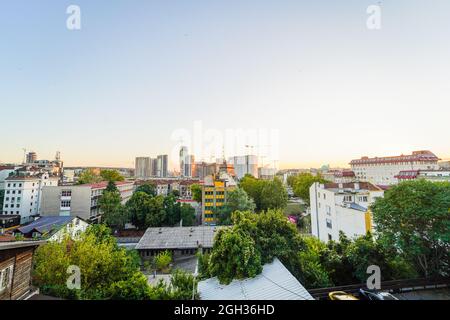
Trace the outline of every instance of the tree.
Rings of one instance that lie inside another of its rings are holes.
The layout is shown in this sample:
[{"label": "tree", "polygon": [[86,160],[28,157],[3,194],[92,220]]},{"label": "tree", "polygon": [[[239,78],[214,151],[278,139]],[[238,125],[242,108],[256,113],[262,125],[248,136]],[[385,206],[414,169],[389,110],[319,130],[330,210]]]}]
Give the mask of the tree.
[{"label": "tree", "polygon": [[128,217],[126,213],[125,209],[121,202],[122,200],[119,191],[107,191],[105,190],[99,200],[99,204],[102,215],[102,219],[105,224],[112,228],[119,229],[123,229],[125,225],[128,221]]},{"label": "tree", "polygon": [[180,217],[182,221],[183,226],[190,226],[194,225],[196,216],[195,215],[195,209],[190,205],[186,203],[183,203],[180,208]]},{"label": "tree", "polygon": [[295,176],[295,178],[290,180],[293,187],[293,191],[296,196],[301,198],[308,206],[310,205],[309,192],[310,187],[316,182],[323,183],[327,183],[328,181],[322,178],[322,177],[319,173],[316,177],[309,173],[300,173],[299,175]]},{"label": "tree", "polygon": [[227,193],[227,197],[226,201],[224,205],[215,209],[215,213],[218,220],[218,225],[232,225],[231,216],[233,212],[238,211],[254,211],[256,207],[254,202],[247,194],[242,188],[237,188]]},{"label": "tree", "polygon": [[77,184],[81,185],[82,184],[86,184],[97,183],[102,181],[102,177],[97,174],[93,169],[89,168],[81,172],[80,176],[78,177]]},{"label": "tree", "polygon": [[261,210],[276,209],[283,209],[286,207],[288,199],[288,195],[286,190],[283,184],[280,179],[276,178],[269,181],[264,181],[261,191],[260,198]]},{"label": "tree", "polygon": [[129,217],[133,225],[140,229],[145,229],[148,227],[154,227],[161,226],[165,218],[164,203],[164,196],[159,196],[153,197],[144,192],[135,192],[130,199],[126,202],[126,209],[129,215]]},{"label": "tree", "polygon": [[384,198],[378,198],[372,207],[373,216],[377,232],[382,239],[396,248],[413,262],[420,273],[425,277],[434,276],[448,276],[450,272],[449,250],[450,246],[450,183],[429,182],[424,180],[402,182],[385,192]]},{"label": "tree", "polygon": [[198,184],[192,184],[190,188],[191,189],[192,199],[197,202],[200,203],[202,202],[202,189],[200,185]]},{"label": "tree", "polygon": [[156,187],[154,184],[150,183],[146,183],[141,185],[134,191],[137,192],[143,192],[153,197],[157,195],[156,188]]},{"label": "tree", "polygon": [[231,228],[225,228],[219,230],[216,236],[212,251],[210,257],[210,269],[209,271],[212,276],[217,276],[221,284],[228,284],[234,279],[241,279],[254,277],[262,271],[261,258],[260,253],[255,247],[255,243],[249,235],[242,231]]},{"label": "tree", "polygon": [[124,181],[125,180],[123,176],[118,172],[120,171],[115,170],[103,169],[105,170],[101,170],[100,175],[102,179],[102,180],[112,182],[120,181]]},{"label": "tree", "polygon": [[261,192],[263,185],[263,180],[260,180],[252,176],[253,175],[246,174],[241,180],[239,184],[240,188],[242,188],[253,200],[255,204],[257,212],[262,210],[261,205]]},{"label": "tree", "polygon": [[174,225],[179,223],[181,218],[181,205],[178,201],[177,203],[177,198],[171,193],[169,193],[169,195],[165,197],[163,201],[164,213],[165,217],[164,218],[164,224],[168,226],[174,226]]},{"label": "tree", "polygon": [[175,300],[191,300],[194,293],[194,299],[198,297],[197,288],[198,280],[191,274],[185,271],[180,269],[176,269],[172,274],[171,282],[172,296],[171,298]]},{"label": "tree", "polygon": [[[41,246],[36,250],[33,277],[34,283],[40,287],[43,293],[49,294],[68,299],[109,299],[113,298],[130,299],[146,299],[151,298],[149,288],[144,281],[145,277],[138,269],[139,265],[133,254],[118,246],[116,241],[105,226],[91,227],[78,239],[74,241],[67,237],[61,242],[49,242]],[[81,289],[68,289],[66,285],[67,276],[67,268],[71,265],[79,266],[81,273]]]},{"label": "tree", "polygon": [[162,225],[164,220],[166,216],[166,212],[164,208],[164,197],[162,196],[157,196],[152,198],[147,202],[145,207],[146,211],[145,224],[145,228],[152,227],[158,227]]},{"label": "tree", "polygon": [[157,270],[166,270],[172,261],[172,257],[169,251],[164,251],[157,254],[154,259],[155,266]]},{"label": "tree", "polygon": [[107,186],[105,190],[105,191],[110,192],[119,192],[119,191],[115,183],[116,182],[110,181],[109,181]]}]

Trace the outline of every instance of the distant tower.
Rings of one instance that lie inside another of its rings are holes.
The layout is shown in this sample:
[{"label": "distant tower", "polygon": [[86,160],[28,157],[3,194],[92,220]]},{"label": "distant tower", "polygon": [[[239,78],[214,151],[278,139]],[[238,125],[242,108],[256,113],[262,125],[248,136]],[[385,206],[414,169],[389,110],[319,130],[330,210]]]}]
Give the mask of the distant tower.
[{"label": "distant tower", "polygon": [[61,159],[60,151],[57,151],[55,156],[55,160],[59,162]]},{"label": "distant tower", "polygon": [[26,156],[26,163],[29,164],[34,163],[37,159],[37,154],[34,152],[29,152]]}]

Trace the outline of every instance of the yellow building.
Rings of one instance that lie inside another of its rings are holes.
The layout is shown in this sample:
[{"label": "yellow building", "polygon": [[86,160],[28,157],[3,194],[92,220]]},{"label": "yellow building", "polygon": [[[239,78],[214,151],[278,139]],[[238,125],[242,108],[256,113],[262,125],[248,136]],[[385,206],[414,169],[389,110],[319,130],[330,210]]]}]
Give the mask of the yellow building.
[{"label": "yellow building", "polygon": [[212,175],[205,178],[204,183],[202,187],[202,212],[203,224],[208,225],[215,225],[217,221],[214,213],[214,209],[218,207],[223,206],[226,200],[228,192],[236,188],[236,183],[232,177],[226,173],[223,172],[216,175]]}]

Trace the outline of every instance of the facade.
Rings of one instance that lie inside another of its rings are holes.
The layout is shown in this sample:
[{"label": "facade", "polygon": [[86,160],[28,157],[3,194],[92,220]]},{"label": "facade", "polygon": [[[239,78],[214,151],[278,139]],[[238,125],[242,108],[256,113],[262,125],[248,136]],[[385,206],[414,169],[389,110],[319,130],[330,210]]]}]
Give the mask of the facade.
[{"label": "facade", "polygon": [[243,156],[235,156],[229,159],[230,164],[234,165],[234,169],[236,176],[236,178],[239,180],[243,178],[246,174],[250,174],[256,178],[258,178],[258,157],[255,155],[247,155]]},{"label": "facade", "polygon": [[329,183],[325,184],[315,183],[310,187],[311,229],[314,236],[325,242],[332,240],[337,241],[339,238],[339,232],[342,231],[349,237],[364,235],[368,232],[373,230],[373,221],[368,207],[379,197],[383,197],[384,193],[382,189],[372,183],[366,182],[353,182],[351,183]]},{"label": "facade", "polygon": [[344,170],[335,169],[337,170],[330,170],[326,172],[322,173],[323,178],[328,181],[336,183],[341,183],[356,182],[356,177],[355,173],[351,170],[342,169]]},{"label": "facade", "polygon": [[0,190],[5,190],[5,181],[10,175],[14,173],[15,167],[13,166],[0,166]]},{"label": "facade", "polygon": [[[42,203],[40,213],[41,216],[77,216],[87,221],[98,221],[101,217],[101,212],[98,203],[100,198],[107,186],[107,182],[100,182],[102,183],[80,185],[49,187],[44,187],[42,191]],[[131,197],[134,191],[134,182],[123,181],[115,183],[121,195],[123,205]]]},{"label": "facade", "polygon": [[410,155],[405,155],[385,157],[377,157],[373,158],[363,157],[360,159],[350,161],[351,168],[355,174],[356,178],[360,181],[367,181],[377,185],[387,186],[398,183],[398,179],[394,177],[399,174],[400,171],[411,170],[435,170],[439,169],[438,161],[441,160],[430,151],[415,151]]},{"label": "facade", "polygon": [[419,179],[424,179],[428,181],[435,182],[441,182],[450,181],[450,169],[446,170],[412,170],[400,171],[399,174],[395,177],[399,182],[404,181]]},{"label": "facade", "polygon": [[19,228],[15,231],[16,234],[20,234],[29,239],[33,239],[37,238],[41,239],[45,239],[49,241],[62,241],[67,234],[73,239],[78,239],[82,233],[86,230],[89,225],[90,224],[78,217],[54,216],[49,216],[47,217],[42,217],[26,225]]},{"label": "facade", "polygon": [[178,178],[152,178],[144,180],[134,182],[137,187],[143,184],[150,183],[156,187],[156,191],[157,195],[167,196],[170,192],[174,191],[178,191],[180,199],[192,199],[191,186],[194,184],[200,184],[200,179]]},{"label": "facade", "polygon": [[45,187],[58,186],[59,177],[51,176],[46,172],[42,173],[38,173],[33,175],[14,175],[5,179],[5,191],[3,207],[3,215],[20,215],[22,224],[32,221],[37,215],[38,217],[41,204],[42,190]]},{"label": "facade", "polygon": [[29,152],[26,156],[26,163],[28,164],[32,164],[37,160],[37,156],[36,152]]},{"label": "facade", "polygon": [[153,172],[152,168],[153,162],[151,158],[149,157],[136,157],[135,162],[135,177],[139,179],[144,179],[152,176],[152,172]]},{"label": "facade", "polygon": [[207,226],[198,226],[194,227],[164,227],[148,228],[143,236],[135,248],[139,253],[143,261],[144,260],[148,260],[155,256],[159,253],[167,250],[171,252],[173,257],[176,258],[182,256],[190,256],[195,255],[197,251],[208,252],[212,249],[215,235],[219,227]]},{"label": "facade", "polygon": [[42,241],[14,241],[10,242],[0,242],[0,300],[23,300],[27,299],[32,295],[36,293],[32,288],[31,283],[31,276],[34,252],[37,247],[46,242]]},{"label": "facade", "polygon": [[258,175],[259,179],[267,180],[271,180],[275,178],[277,171],[277,169],[275,168],[265,167],[261,167],[259,168],[258,169]]},{"label": "facade", "polygon": [[204,225],[215,225],[217,221],[215,216],[214,209],[223,205],[226,201],[228,192],[235,189],[237,185],[233,178],[226,172],[221,172],[217,174],[209,176],[205,178],[204,183],[202,187],[202,219]]},{"label": "facade", "polygon": [[159,177],[168,177],[168,155],[158,155],[157,158],[157,169],[156,176]]}]

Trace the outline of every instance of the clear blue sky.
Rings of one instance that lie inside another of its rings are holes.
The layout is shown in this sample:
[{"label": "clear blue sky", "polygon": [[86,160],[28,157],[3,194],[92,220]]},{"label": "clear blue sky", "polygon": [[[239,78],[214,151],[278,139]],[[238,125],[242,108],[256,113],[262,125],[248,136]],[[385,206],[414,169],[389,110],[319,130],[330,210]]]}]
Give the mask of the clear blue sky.
[{"label": "clear blue sky", "polygon": [[[40,159],[53,157],[56,150],[60,150],[67,165],[115,165],[132,166],[134,156],[170,153],[172,148],[171,133],[178,128],[192,129],[193,121],[200,120],[206,127],[222,130],[229,128],[272,128],[280,130],[280,158],[282,166],[306,167],[326,163],[341,165],[356,157],[405,153],[418,149],[430,149],[442,158],[450,157],[448,121],[450,115],[450,0],[393,0],[387,1],[345,0],[340,1],[182,0],[15,0],[2,2],[0,13],[0,86],[1,125],[0,162],[21,161],[23,147],[37,152]],[[66,30],[66,7],[71,4],[80,5],[82,14],[82,28],[79,32]],[[382,30],[366,29],[367,5],[379,3],[382,8]]]}]

